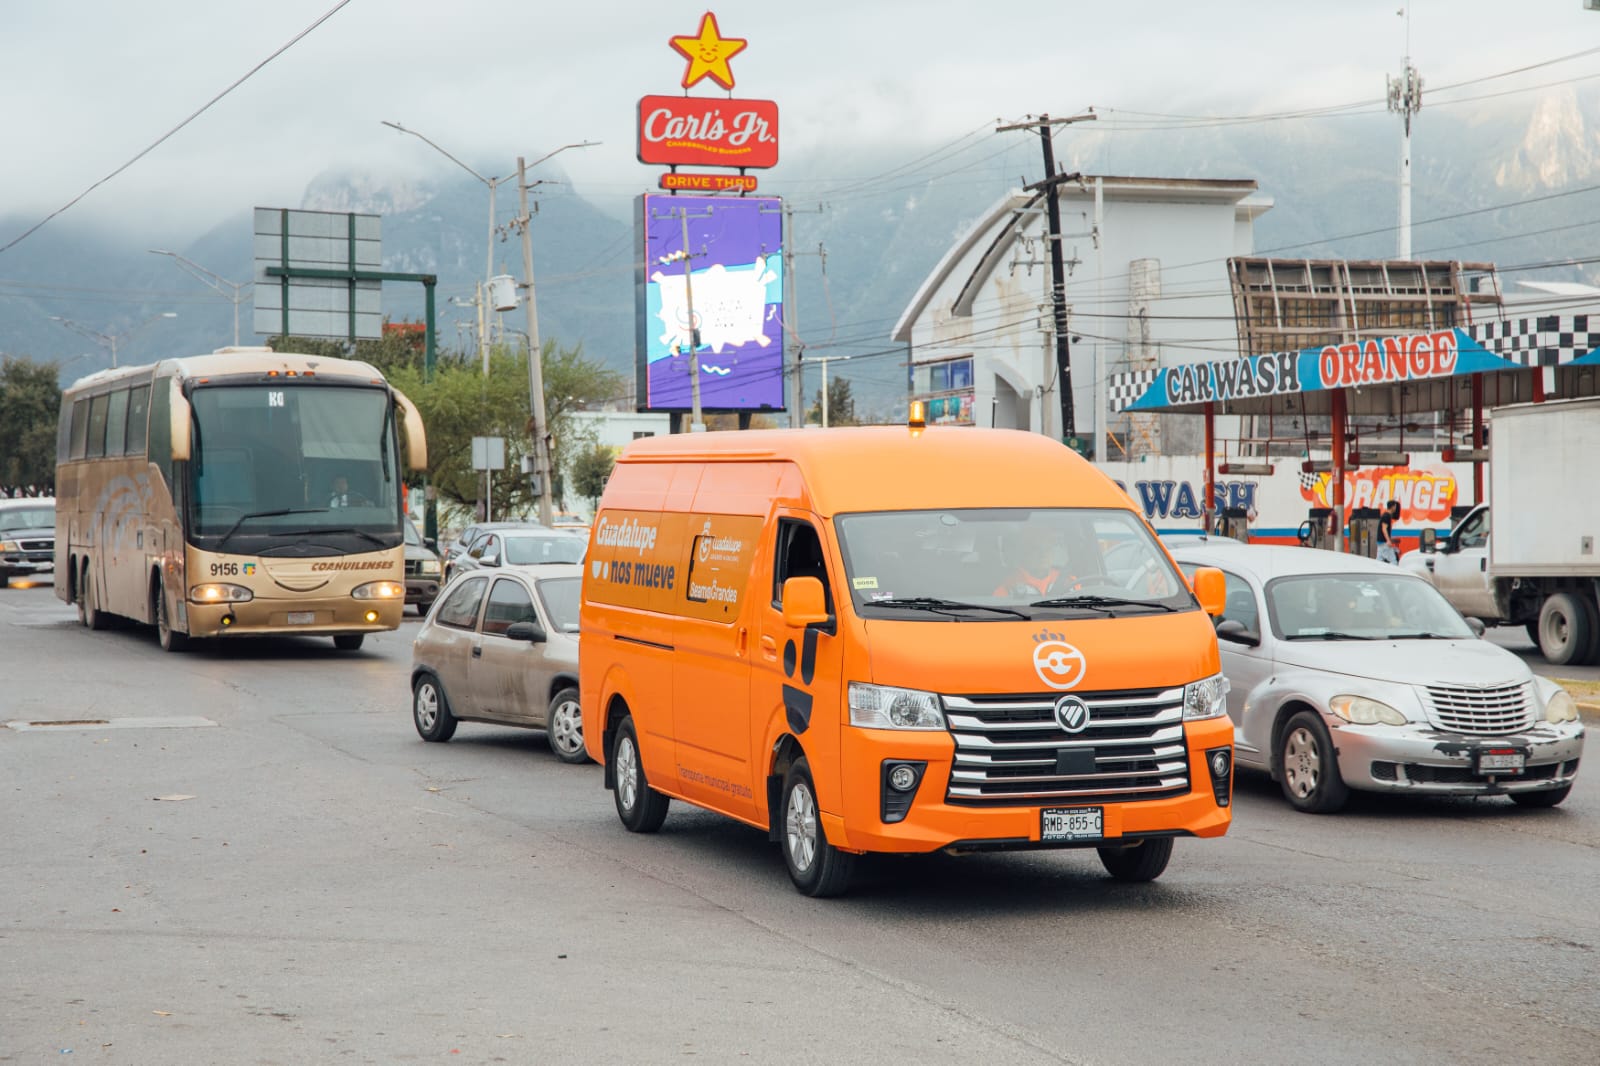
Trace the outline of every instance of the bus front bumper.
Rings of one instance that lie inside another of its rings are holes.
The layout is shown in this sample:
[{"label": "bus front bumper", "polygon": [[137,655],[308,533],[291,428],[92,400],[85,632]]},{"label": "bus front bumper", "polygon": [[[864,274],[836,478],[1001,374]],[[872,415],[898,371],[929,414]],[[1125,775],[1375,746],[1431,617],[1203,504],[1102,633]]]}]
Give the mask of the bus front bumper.
[{"label": "bus front bumper", "polygon": [[288,601],[260,598],[238,603],[204,604],[192,602],[187,603],[187,632],[192,637],[201,638],[238,635],[334,635],[389,631],[399,628],[405,604],[403,598],[360,600],[345,596],[297,599]]}]

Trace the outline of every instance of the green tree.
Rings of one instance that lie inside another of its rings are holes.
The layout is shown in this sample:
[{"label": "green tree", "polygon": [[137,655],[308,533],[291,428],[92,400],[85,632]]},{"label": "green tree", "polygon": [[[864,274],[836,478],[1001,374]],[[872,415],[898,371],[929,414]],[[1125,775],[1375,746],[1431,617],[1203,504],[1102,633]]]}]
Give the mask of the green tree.
[{"label": "green tree", "polygon": [[385,323],[385,333],[380,339],[361,339],[354,342],[353,352],[349,342],[330,338],[317,338],[294,335],[278,335],[269,339],[268,346],[275,351],[315,355],[333,358],[351,358],[372,364],[387,377],[396,369],[405,365],[421,370],[425,360],[425,337],[418,323],[397,323]]},{"label": "green tree", "polygon": [[611,447],[596,443],[592,443],[576,455],[572,462],[571,470],[572,490],[580,497],[589,501],[592,511],[595,507],[616,462],[615,453]]},{"label": "green tree", "polygon": [[[836,377],[829,380],[827,387],[828,401],[828,412],[827,425],[832,426],[858,425],[850,380],[842,377]],[[819,388],[812,404],[807,413],[807,421],[822,422],[822,393]]]},{"label": "green tree", "polygon": [[0,488],[34,487],[54,491],[57,425],[62,391],[58,385],[59,365],[52,363],[38,363],[29,358],[7,356],[0,364]]}]

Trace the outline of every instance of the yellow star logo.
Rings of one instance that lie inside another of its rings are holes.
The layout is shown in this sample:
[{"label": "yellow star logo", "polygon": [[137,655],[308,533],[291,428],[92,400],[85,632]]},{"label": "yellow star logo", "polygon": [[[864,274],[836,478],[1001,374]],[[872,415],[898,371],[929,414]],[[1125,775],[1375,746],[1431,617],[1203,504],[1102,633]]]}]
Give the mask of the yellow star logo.
[{"label": "yellow star logo", "polygon": [[722,37],[714,14],[708,11],[703,16],[697,36],[683,36],[670,38],[671,46],[689,60],[689,66],[681,84],[686,89],[708,76],[728,91],[734,88],[734,79],[728,64],[729,59],[747,47],[747,39]]}]

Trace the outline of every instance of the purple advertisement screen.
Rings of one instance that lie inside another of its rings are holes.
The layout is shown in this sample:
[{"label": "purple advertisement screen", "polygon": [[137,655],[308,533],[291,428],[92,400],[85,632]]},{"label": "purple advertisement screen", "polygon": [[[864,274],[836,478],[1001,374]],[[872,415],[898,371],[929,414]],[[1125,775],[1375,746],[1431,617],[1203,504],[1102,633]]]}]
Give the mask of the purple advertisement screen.
[{"label": "purple advertisement screen", "polygon": [[[701,408],[710,411],[783,409],[785,404],[782,228],[780,198],[646,195],[640,197],[643,258],[637,301],[641,399],[644,410],[691,410],[694,372],[698,371]],[[696,334],[692,352],[689,322],[691,305]],[[689,238],[685,257],[684,224]]]}]

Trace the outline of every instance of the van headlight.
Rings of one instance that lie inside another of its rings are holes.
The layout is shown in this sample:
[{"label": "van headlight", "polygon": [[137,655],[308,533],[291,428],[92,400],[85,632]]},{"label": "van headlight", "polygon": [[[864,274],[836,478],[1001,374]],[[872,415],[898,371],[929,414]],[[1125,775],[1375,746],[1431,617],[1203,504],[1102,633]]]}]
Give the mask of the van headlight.
[{"label": "van headlight", "polygon": [[225,583],[207,583],[194,586],[188,591],[191,602],[202,603],[246,602],[253,599],[253,593],[249,588]]},{"label": "van headlight", "polygon": [[1335,715],[1353,724],[1403,726],[1408,722],[1406,716],[1394,707],[1380,701],[1355,695],[1342,694],[1334,696],[1329,703],[1330,709]]},{"label": "van headlight", "polygon": [[944,730],[946,726],[940,699],[934,693],[856,682],[851,682],[848,687],[848,701],[851,726],[869,728],[913,730]]},{"label": "van headlight", "polygon": [[1568,692],[1564,690],[1557,690],[1545,704],[1545,717],[1547,722],[1554,723],[1560,723],[1577,720],[1579,716],[1579,711],[1576,703]]},{"label": "van headlight", "polygon": [[359,600],[381,599],[394,599],[403,598],[405,594],[405,587],[402,583],[393,581],[377,581],[358,586],[351,593],[352,597]]},{"label": "van headlight", "polygon": [[1184,691],[1183,720],[1205,720],[1224,716],[1226,712],[1226,696],[1230,686],[1225,676],[1220,673],[1187,685]]}]

